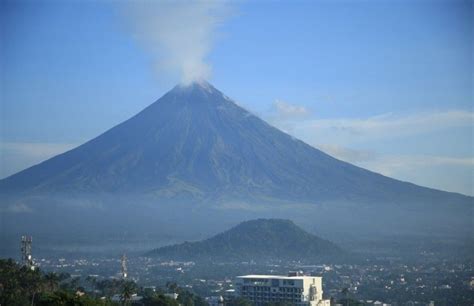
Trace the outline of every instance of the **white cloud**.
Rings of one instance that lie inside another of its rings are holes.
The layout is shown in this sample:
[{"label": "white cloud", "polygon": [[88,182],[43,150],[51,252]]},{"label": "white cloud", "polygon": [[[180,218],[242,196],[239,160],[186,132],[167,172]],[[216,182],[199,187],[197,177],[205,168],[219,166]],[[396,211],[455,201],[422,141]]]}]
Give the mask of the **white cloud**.
[{"label": "white cloud", "polygon": [[419,185],[448,191],[457,192],[469,195],[474,196],[474,157],[456,157],[425,155],[379,154],[373,151],[359,150],[336,145],[317,145],[316,147],[334,157],[366,169],[397,179],[414,183]]},{"label": "white cloud", "polygon": [[474,183],[473,179],[474,173],[474,158],[470,157],[456,157],[438,156],[416,155],[379,155],[376,159],[366,162],[356,163],[360,166],[387,176],[429,187],[442,190],[461,193],[474,196]]},{"label": "white cloud", "polygon": [[474,158],[470,157],[464,157],[460,158],[441,156],[417,155],[379,155],[373,159],[359,163],[368,167],[372,170],[388,176],[393,175],[400,171],[404,170],[406,171],[415,169],[419,170],[424,167],[450,166],[451,167],[466,167],[474,170]]},{"label": "white cloud", "polygon": [[474,113],[467,111],[452,110],[444,112],[434,112],[422,113],[406,116],[399,116],[392,114],[384,114],[377,116],[359,119],[315,119],[301,123],[301,128],[310,129],[317,133],[325,133],[330,132],[334,135],[345,136],[345,137],[368,138],[374,139],[379,138],[395,137],[418,134],[456,127],[473,126],[474,120]]},{"label": "white cloud", "polygon": [[348,147],[363,143],[389,140],[402,139],[409,136],[414,136],[447,130],[451,128],[466,127],[470,128],[474,131],[474,113],[469,111],[457,110],[453,110],[442,112],[427,112],[409,115],[405,116],[392,114],[383,114],[376,116],[365,118],[332,118],[320,119],[313,116],[302,117],[299,119],[289,116],[274,116],[274,110],[266,117],[271,123],[282,130],[291,134],[296,137],[301,139],[312,145],[321,144],[330,144]]},{"label": "white cloud", "polygon": [[276,116],[280,119],[286,119],[284,120],[293,119],[299,119],[308,117],[310,114],[310,112],[306,107],[294,104],[288,103],[284,101],[280,100],[277,99],[273,104],[274,111]]},{"label": "white cloud", "polygon": [[[367,169],[398,179],[434,188],[474,195],[474,187],[473,183],[474,163],[473,152],[468,149],[473,147],[472,131],[474,131],[474,112],[458,110],[442,111],[417,113],[409,115],[384,114],[366,118],[328,118],[322,119],[309,116],[299,118],[282,116],[278,117],[269,115],[270,122],[284,131],[337,158]],[[446,148],[446,142],[455,147]],[[457,129],[452,128],[464,128],[461,132]]]},{"label": "white cloud", "polygon": [[134,35],[152,56],[158,76],[167,75],[178,75],[184,84],[209,78],[211,73],[211,65],[205,61],[210,51],[215,37],[216,28],[230,15],[230,6],[228,1],[161,1],[139,0],[137,1],[127,1],[124,5],[123,10]]},{"label": "white cloud", "polygon": [[16,142],[7,142],[5,143],[0,143],[0,150],[4,152],[11,151],[15,153],[24,155],[36,158],[46,158],[56,154],[64,152],[71,149],[78,144],[62,143],[42,143],[24,142],[20,143]]},{"label": "white cloud", "polygon": [[288,103],[277,99],[272,105],[272,110],[268,113],[267,118],[273,125],[285,131],[290,131],[293,135],[313,144],[332,143],[332,141],[325,141],[330,139],[335,140],[337,144],[362,140],[362,141],[392,138],[421,134],[458,127],[474,127],[474,112],[470,111],[458,110],[424,112],[408,115],[399,115],[391,113],[387,113],[365,118],[317,118],[305,107],[300,105]]},{"label": "white cloud", "polygon": [[4,142],[0,144],[0,178],[3,178],[46,160],[58,154],[63,153],[77,146],[79,144],[61,143],[45,143],[15,142]]},{"label": "white cloud", "polygon": [[376,154],[374,151],[364,150],[358,150],[337,145],[331,144],[319,144],[315,146],[321,150],[332,156],[344,161],[350,162],[351,163],[355,163],[369,161],[376,159]]},{"label": "white cloud", "polygon": [[13,203],[15,204],[7,205],[4,209],[0,208],[0,212],[19,213],[30,213],[34,211],[30,208],[30,207],[23,203]]},{"label": "white cloud", "polygon": [[415,183],[420,185],[443,190],[462,193],[470,195],[474,195],[474,184],[473,180],[474,172],[474,157],[456,157],[425,155],[391,154],[379,154],[374,151],[353,149],[342,146],[322,144],[316,147],[334,157],[380,174],[401,180]]},{"label": "white cloud", "polygon": [[311,112],[305,107],[300,105],[290,103],[277,99],[273,102],[269,113],[267,117],[268,122],[269,122],[283,131],[289,134],[295,135],[295,128],[298,128],[300,123],[305,122],[311,116]]},{"label": "white cloud", "polygon": [[415,155],[379,154],[374,151],[354,149],[336,145],[320,144],[322,145],[316,145],[317,148],[336,158],[352,163],[360,165],[367,165],[371,169],[382,174],[389,175],[398,169],[405,168],[413,169],[414,167],[435,166],[442,166],[444,165],[451,166],[474,167],[474,157],[454,157],[423,155]]}]

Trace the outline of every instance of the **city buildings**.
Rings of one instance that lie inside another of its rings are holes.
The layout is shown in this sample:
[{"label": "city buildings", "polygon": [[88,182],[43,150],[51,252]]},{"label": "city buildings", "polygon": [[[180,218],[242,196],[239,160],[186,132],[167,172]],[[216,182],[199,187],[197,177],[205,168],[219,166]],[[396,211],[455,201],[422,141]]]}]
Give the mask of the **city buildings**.
[{"label": "city buildings", "polygon": [[209,305],[210,306],[223,306],[224,304],[224,298],[221,296],[213,296],[209,297],[204,298]]},{"label": "city buildings", "polygon": [[240,297],[246,299],[256,306],[266,305],[266,303],[285,302],[297,306],[330,306],[330,300],[323,300],[322,277],[306,276],[299,275],[298,273],[291,273],[287,276],[267,275],[249,275],[236,277],[234,284],[236,297]]}]

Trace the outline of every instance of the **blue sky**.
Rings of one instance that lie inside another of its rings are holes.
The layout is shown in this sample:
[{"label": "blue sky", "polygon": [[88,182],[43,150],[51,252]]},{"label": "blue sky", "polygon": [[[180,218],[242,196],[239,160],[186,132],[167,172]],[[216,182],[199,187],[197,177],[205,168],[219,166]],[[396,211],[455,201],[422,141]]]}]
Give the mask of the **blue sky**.
[{"label": "blue sky", "polygon": [[180,2],[178,14],[172,2],[156,2],[142,17],[130,2],[94,1],[0,1],[0,67],[1,75],[0,177],[6,176],[84,142],[133,115],[158,98],[182,79],[182,71],[176,68],[190,57],[197,60],[213,84],[244,107],[285,131],[339,158],[396,178],[440,189],[474,195],[472,46],[473,10],[472,1],[248,1],[213,4],[209,13],[209,2]]}]

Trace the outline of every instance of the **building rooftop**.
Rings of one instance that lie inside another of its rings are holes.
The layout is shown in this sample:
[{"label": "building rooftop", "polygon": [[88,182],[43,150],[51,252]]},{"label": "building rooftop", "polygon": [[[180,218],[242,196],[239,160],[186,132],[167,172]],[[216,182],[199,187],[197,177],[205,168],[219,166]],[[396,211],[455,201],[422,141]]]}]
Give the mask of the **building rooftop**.
[{"label": "building rooftop", "polygon": [[273,275],[246,275],[242,276],[237,276],[237,278],[244,278],[263,279],[293,279],[291,280],[299,279],[316,278],[320,278],[322,277],[314,276],[291,276]]}]

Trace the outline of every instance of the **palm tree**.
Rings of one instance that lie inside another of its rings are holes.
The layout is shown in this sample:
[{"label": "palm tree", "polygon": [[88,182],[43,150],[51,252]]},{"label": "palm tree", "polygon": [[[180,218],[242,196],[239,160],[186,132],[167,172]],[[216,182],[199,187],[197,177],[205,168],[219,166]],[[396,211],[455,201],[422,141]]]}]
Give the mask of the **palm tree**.
[{"label": "palm tree", "polygon": [[343,295],[346,302],[346,306],[348,306],[349,301],[348,300],[349,289],[346,287],[342,289],[341,292]]},{"label": "palm tree", "polygon": [[72,278],[69,284],[70,288],[71,289],[75,291],[76,290],[78,286],[80,281],[80,277],[76,277]]},{"label": "palm tree", "polygon": [[129,301],[130,301],[133,294],[135,293],[136,289],[136,285],[134,282],[128,281],[126,282],[124,282],[121,289],[121,300],[123,304],[123,305],[127,305]]},{"label": "palm tree", "polygon": [[52,272],[48,272],[44,277],[48,286],[48,290],[52,292],[56,290],[58,285],[59,280],[59,276],[56,273]]},{"label": "palm tree", "polygon": [[95,290],[96,288],[97,283],[97,279],[95,277],[91,276],[87,276],[85,280],[86,280],[86,282],[90,285],[92,290]]},{"label": "palm tree", "polygon": [[25,267],[27,266],[23,266],[20,270],[20,271],[23,275],[24,276],[20,278],[20,286],[22,286],[22,288],[25,288],[28,295],[31,296],[31,303],[33,306],[36,293],[38,293],[41,289],[41,274],[39,270],[40,269],[30,270],[32,269]]},{"label": "palm tree", "polygon": [[178,287],[178,285],[174,282],[167,282],[166,285],[167,288],[169,293],[177,293]]}]

